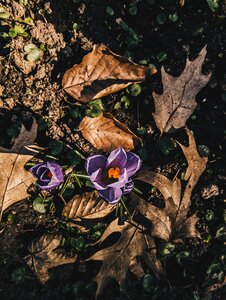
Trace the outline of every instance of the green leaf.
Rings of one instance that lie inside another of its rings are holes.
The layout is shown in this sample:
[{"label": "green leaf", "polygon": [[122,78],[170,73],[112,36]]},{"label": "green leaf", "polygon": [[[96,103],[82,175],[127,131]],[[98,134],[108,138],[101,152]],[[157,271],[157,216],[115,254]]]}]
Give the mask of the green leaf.
[{"label": "green leaf", "polygon": [[33,209],[37,212],[43,214],[46,212],[45,203],[44,204],[44,199],[40,197],[39,197],[35,199],[34,198],[33,205]]},{"label": "green leaf", "polygon": [[52,155],[58,155],[62,152],[63,148],[63,143],[55,140],[51,141],[50,140],[49,146],[50,152],[51,150]]},{"label": "green leaf", "polygon": [[76,165],[80,163],[81,162],[81,158],[74,150],[70,150],[72,151],[67,152],[66,156],[69,160],[72,165]]},{"label": "green leaf", "polygon": [[146,132],[146,128],[144,127],[141,127],[137,128],[137,134],[142,135],[144,135]]},{"label": "green leaf", "polygon": [[158,53],[157,58],[159,62],[161,62],[167,59],[167,54],[164,52],[162,51]]},{"label": "green leaf", "polygon": [[23,22],[29,25],[34,25],[34,24],[33,20],[29,17],[28,17],[24,19]]},{"label": "green leaf", "polygon": [[15,29],[14,28],[10,28],[9,31],[9,35],[11,38],[15,38],[17,35],[17,33]]},{"label": "green leaf", "polygon": [[166,19],[166,14],[164,13],[160,13],[157,17],[156,19],[158,23],[158,24],[163,25],[165,23]]},{"label": "green leaf", "polygon": [[159,252],[162,256],[166,256],[171,254],[174,250],[175,249],[175,245],[171,243],[161,243],[159,246]]},{"label": "green leaf", "polygon": [[176,11],[174,14],[170,14],[169,16],[169,20],[173,22],[176,22],[178,19],[178,15]]},{"label": "green leaf", "polygon": [[114,10],[109,6],[106,7],[106,12],[111,16],[115,15],[114,14]]},{"label": "green leaf", "polygon": [[114,107],[115,110],[117,110],[121,107],[121,103],[119,102],[117,102]]},{"label": "green leaf", "polygon": [[15,24],[14,29],[17,33],[18,34],[23,34],[25,32],[24,28],[18,25],[16,25]]},{"label": "green leaf", "polygon": [[215,12],[219,6],[218,1],[219,0],[206,0],[208,4],[208,5],[213,12]]},{"label": "green leaf", "polygon": [[131,95],[136,96],[140,95],[142,90],[140,85],[138,84],[134,84],[130,86],[129,89]]},{"label": "green leaf", "polygon": [[174,145],[173,141],[169,138],[165,137],[161,138],[160,138],[157,144],[158,149],[165,155],[167,155],[171,152],[170,151],[174,149]]},{"label": "green leaf", "polygon": [[137,7],[134,5],[132,5],[129,9],[129,11],[130,15],[135,16],[137,13]]},{"label": "green leaf", "polygon": [[4,9],[6,8],[0,7],[0,18],[3,19],[9,19],[10,15],[10,13],[9,12]]},{"label": "green leaf", "polygon": [[201,156],[204,157],[208,157],[210,154],[210,150],[208,146],[204,145],[199,145],[198,147],[198,151]]}]

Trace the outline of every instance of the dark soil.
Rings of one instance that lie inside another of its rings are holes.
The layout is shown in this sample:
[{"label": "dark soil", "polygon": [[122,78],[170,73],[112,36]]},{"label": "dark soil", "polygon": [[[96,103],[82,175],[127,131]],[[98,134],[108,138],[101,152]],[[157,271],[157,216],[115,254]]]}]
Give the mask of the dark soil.
[{"label": "dark soil", "polygon": [[[145,154],[145,166],[159,171],[173,179],[178,169],[184,170],[184,158],[175,144],[167,153],[158,145],[159,134],[151,114],[155,110],[150,90],[162,93],[160,70],[163,65],[172,76],[178,76],[184,68],[187,55],[191,59],[195,58],[202,48],[207,44],[207,56],[203,69],[203,73],[213,72],[210,82],[197,96],[198,106],[187,125],[194,133],[198,145],[208,146],[209,159],[207,168],[196,187],[192,197],[191,213],[196,213],[200,219],[197,226],[203,239],[187,239],[184,244],[177,244],[175,250],[166,260],[169,283],[158,282],[146,266],[146,276],[139,282],[130,272],[127,279],[127,294],[121,293],[116,282],[111,282],[101,299],[224,299],[225,257],[223,228],[225,219],[224,203],[226,176],[226,69],[226,24],[224,0],[218,0],[219,6],[213,13],[205,0],[186,0],[182,8],[177,0],[139,0],[135,1],[117,0],[57,0],[28,0],[28,6],[16,5],[14,0],[2,0],[1,3],[17,18],[31,17],[35,23],[36,30],[26,27],[30,37],[0,38],[0,142],[1,146],[10,148],[12,141],[18,134],[23,123],[28,129],[34,117],[39,123],[38,145],[48,148],[53,139],[63,143],[64,147],[59,157],[65,164],[69,164],[66,154],[69,149],[78,149],[85,157],[97,151],[76,131],[87,106],[77,103],[61,89],[61,80],[64,72],[75,63],[80,63],[83,56],[89,52],[94,44],[103,43],[116,53],[129,58],[138,64],[142,59],[156,66],[159,72],[148,82],[142,84],[142,94],[138,97],[132,97],[129,109],[114,109],[114,105],[126,91],[102,99],[106,110],[112,112],[118,120],[125,123],[135,132],[141,126],[146,128],[146,133],[142,137],[145,143],[144,148],[138,149],[138,153]],[[0,299],[94,299],[95,285],[91,281],[98,269],[97,265],[87,264],[64,265],[50,270],[50,280],[42,286],[23,260],[30,242],[45,232],[62,233],[68,241],[76,234],[63,226],[61,218],[62,204],[58,198],[55,202],[55,209],[41,215],[33,210],[32,197],[9,208],[4,214],[0,229]],[[39,45],[43,43],[47,49],[42,57],[33,65],[24,65],[25,58],[21,54],[24,44],[29,41]],[[166,139],[176,138],[186,144],[186,134],[181,131],[170,135],[166,135]],[[161,195],[156,190],[149,200],[161,206]],[[3,21],[0,27],[0,32],[7,32],[14,23]],[[119,25],[119,17],[131,28],[130,33]],[[130,8],[132,3],[136,3],[137,11],[136,15],[131,15]],[[178,260],[178,256],[182,256],[184,252],[189,252],[189,257]],[[178,19],[173,21],[171,16],[176,13]],[[114,11],[114,15],[108,14],[109,7]],[[75,251],[66,246],[65,251]],[[78,166],[82,171],[83,161]],[[80,252],[81,257],[87,253]]]}]

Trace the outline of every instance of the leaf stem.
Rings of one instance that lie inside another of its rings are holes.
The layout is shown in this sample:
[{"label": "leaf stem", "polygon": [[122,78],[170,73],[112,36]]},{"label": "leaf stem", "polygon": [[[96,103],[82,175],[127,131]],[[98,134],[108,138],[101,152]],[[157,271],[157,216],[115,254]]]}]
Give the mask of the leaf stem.
[{"label": "leaf stem", "polygon": [[139,193],[137,194],[143,195],[143,194],[138,188],[134,187],[133,190],[133,191]]}]

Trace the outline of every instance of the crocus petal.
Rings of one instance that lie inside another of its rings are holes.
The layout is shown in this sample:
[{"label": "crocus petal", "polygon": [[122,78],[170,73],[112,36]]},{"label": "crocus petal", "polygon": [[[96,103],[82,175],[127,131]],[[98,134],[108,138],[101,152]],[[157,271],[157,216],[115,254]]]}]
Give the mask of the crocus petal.
[{"label": "crocus petal", "polygon": [[92,173],[92,176],[91,174],[90,179],[92,183],[94,188],[98,190],[102,190],[107,188],[107,186],[103,179],[103,169],[99,168],[96,172]]},{"label": "crocus petal", "polygon": [[46,164],[42,163],[38,163],[38,164],[30,168],[29,171],[37,178],[39,178],[43,172],[47,169]]},{"label": "crocus petal", "polygon": [[131,152],[128,152],[127,155],[127,161],[125,167],[127,169],[127,173],[128,177],[131,177],[132,176],[140,169],[141,165],[141,161],[139,157],[135,154]]},{"label": "crocus petal", "polygon": [[122,192],[120,188],[107,188],[107,189],[99,191],[100,196],[104,198],[108,203],[113,204],[117,203],[121,198],[122,194]]},{"label": "crocus petal", "polygon": [[95,171],[96,171],[101,168],[105,169],[107,161],[106,157],[105,157],[102,155],[95,155],[88,157],[85,163],[85,167],[86,171],[90,177]]},{"label": "crocus petal", "polygon": [[60,165],[54,162],[47,162],[47,164],[46,164],[49,170],[52,174],[51,182],[53,181],[60,182],[60,183],[64,181],[64,175],[62,169]]},{"label": "crocus petal", "polygon": [[131,178],[122,189],[122,194],[126,194],[131,192],[132,191],[134,187],[134,184]]},{"label": "crocus petal", "polygon": [[127,171],[125,168],[121,170],[122,174],[121,172],[120,176],[117,181],[116,181],[112,183],[107,185],[108,187],[115,188],[122,188],[128,181]]},{"label": "crocus petal", "polygon": [[124,149],[123,148],[119,148],[117,149],[112,151],[109,156],[107,160],[107,167],[115,167],[113,168],[120,167],[118,168],[123,169],[126,164],[127,160],[127,155]]}]

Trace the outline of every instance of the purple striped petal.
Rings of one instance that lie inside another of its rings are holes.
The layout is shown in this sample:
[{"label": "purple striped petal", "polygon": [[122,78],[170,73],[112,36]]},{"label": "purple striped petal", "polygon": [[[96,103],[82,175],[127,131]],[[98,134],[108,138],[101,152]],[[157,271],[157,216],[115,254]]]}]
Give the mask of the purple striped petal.
[{"label": "purple striped petal", "polygon": [[92,173],[92,176],[91,174],[90,179],[95,189],[100,190],[106,189],[107,188],[107,184],[104,182],[103,177],[103,169],[99,168],[96,172]]},{"label": "purple striped petal", "polygon": [[139,157],[135,154],[131,152],[128,152],[127,155],[127,161],[125,167],[127,169],[127,173],[128,177],[131,177],[132,176],[140,169],[141,165],[141,161]]},{"label": "purple striped petal", "polygon": [[118,180],[112,183],[107,185],[108,187],[115,188],[122,188],[128,181],[127,171],[125,168],[119,171],[123,173],[120,174],[120,177],[117,179]]},{"label": "purple striped petal", "polygon": [[101,168],[104,169],[105,169],[107,162],[107,158],[102,155],[95,155],[88,157],[85,163],[85,167],[86,171],[90,177],[95,171],[96,171]]},{"label": "purple striped petal", "polygon": [[99,193],[108,203],[113,204],[117,203],[121,198],[122,194],[122,192],[120,188],[107,188],[107,189],[100,191],[99,192]]},{"label": "purple striped petal", "polygon": [[132,191],[134,187],[134,184],[131,178],[125,185],[122,189],[122,194],[126,194],[131,192]]},{"label": "purple striped petal", "polygon": [[109,156],[107,160],[107,167],[115,167],[113,168],[120,167],[118,168],[123,169],[126,164],[127,160],[127,155],[124,149],[120,148],[117,149],[112,151]]}]

